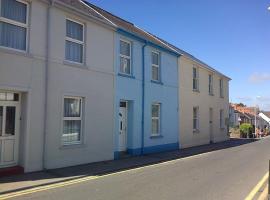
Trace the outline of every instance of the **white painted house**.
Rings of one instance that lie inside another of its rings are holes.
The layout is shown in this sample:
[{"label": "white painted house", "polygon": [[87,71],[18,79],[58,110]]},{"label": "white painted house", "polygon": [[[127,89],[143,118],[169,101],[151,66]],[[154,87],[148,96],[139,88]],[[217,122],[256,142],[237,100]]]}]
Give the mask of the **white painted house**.
[{"label": "white painted house", "polygon": [[0,22],[0,150],[0,168],[19,165],[27,172],[74,165],[105,160],[110,160],[114,158],[113,143],[114,111],[113,103],[115,98],[113,94],[114,88],[113,70],[114,54],[114,25],[80,1],[64,0],[47,1],[43,0],[0,0],[1,13]]}]

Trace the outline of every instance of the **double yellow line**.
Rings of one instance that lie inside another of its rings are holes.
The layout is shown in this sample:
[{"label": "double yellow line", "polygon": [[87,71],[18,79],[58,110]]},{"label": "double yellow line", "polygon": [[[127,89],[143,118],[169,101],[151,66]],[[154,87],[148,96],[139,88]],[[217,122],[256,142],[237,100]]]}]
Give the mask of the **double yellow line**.
[{"label": "double yellow line", "polygon": [[[142,169],[155,167],[167,165],[172,164],[174,164],[181,160],[184,160],[199,157],[203,155],[209,154],[214,152],[206,152],[208,153],[204,153],[189,157],[176,159],[174,160],[164,162],[150,165],[136,168],[132,169],[129,169],[117,172],[99,176],[89,176],[72,180],[62,182],[58,183],[53,183],[49,185],[43,186],[38,186],[33,188],[11,193],[0,195],[0,200],[4,200],[17,197],[35,193],[44,191],[52,189],[55,189],[80,183],[82,183],[88,181],[94,180],[106,177],[125,173],[137,171]],[[269,177],[269,173],[267,172],[260,181],[252,190],[249,194],[245,199],[246,200],[252,200],[263,185]]]},{"label": "double yellow line", "polygon": [[269,176],[269,175],[268,171],[259,182],[251,191],[245,199],[246,200],[253,200],[258,191],[260,190],[264,183],[268,180]]},{"label": "double yellow line", "polygon": [[0,200],[4,200],[16,197],[34,193],[45,191],[47,190],[59,188],[72,185],[102,178],[110,176],[117,175],[129,172],[132,172],[140,170],[147,168],[151,168],[161,166],[172,164],[174,164],[181,160],[191,159],[194,158],[209,154],[214,152],[208,152],[200,154],[189,157],[177,159],[163,162],[146,166],[138,167],[133,169],[129,169],[104,175],[98,176],[89,176],[72,180],[58,183],[53,183],[49,185],[43,186],[38,186],[33,188],[11,193],[0,195]]}]

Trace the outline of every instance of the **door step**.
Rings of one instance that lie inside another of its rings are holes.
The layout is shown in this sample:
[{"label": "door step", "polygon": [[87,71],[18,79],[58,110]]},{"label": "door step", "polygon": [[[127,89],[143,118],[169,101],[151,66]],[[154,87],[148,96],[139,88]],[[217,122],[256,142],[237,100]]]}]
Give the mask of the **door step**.
[{"label": "door step", "polygon": [[120,159],[127,158],[131,157],[130,153],[129,155],[128,152],[124,151],[125,152],[121,152],[120,151],[119,156]]},{"label": "door step", "polygon": [[24,173],[24,168],[20,166],[13,166],[15,167],[0,168],[0,177],[15,175],[22,174]]}]

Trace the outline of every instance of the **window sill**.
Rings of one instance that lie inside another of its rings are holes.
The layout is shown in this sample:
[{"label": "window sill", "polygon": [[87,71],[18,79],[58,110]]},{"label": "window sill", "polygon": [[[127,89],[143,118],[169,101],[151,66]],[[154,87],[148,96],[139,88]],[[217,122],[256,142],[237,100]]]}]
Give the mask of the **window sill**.
[{"label": "window sill", "polygon": [[198,129],[193,129],[193,133],[200,133],[200,130]]},{"label": "window sill", "polygon": [[152,83],[163,85],[164,84],[160,81],[155,80],[151,80],[151,84]]},{"label": "window sill", "polygon": [[224,99],[224,96],[220,96],[220,98]]},{"label": "window sill", "polygon": [[133,75],[129,74],[118,73],[118,76],[120,76],[128,78],[135,79],[135,77]]},{"label": "window sill", "polygon": [[160,134],[158,135],[151,135],[150,138],[151,139],[163,138],[164,137]]},{"label": "window sill", "polygon": [[222,131],[226,129],[224,128],[220,128],[221,131],[222,129]]},{"label": "window sill", "polygon": [[66,60],[64,60],[63,63],[64,65],[68,65],[73,67],[82,68],[86,69],[88,67],[83,63],[79,63]]},{"label": "window sill", "polygon": [[199,93],[201,92],[197,89],[193,89],[193,92]]},{"label": "window sill", "polygon": [[1,51],[5,53],[14,54],[23,56],[33,58],[33,56],[29,53],[26,51],[12,48],[4,47],[5,46],[0,46],[0,51]]},{"label": "window sill", "polygon": [[69,144],[62,144],[60,148],[58,148],[62,150],[71,149],[80,148],[84,148],[86,145],[82,143],[72,143],[74,144],[71,143]]},{"label": "window sill", "polygon": [[214,94],[213,93],[209,93],[209,96],[214,96]]}]

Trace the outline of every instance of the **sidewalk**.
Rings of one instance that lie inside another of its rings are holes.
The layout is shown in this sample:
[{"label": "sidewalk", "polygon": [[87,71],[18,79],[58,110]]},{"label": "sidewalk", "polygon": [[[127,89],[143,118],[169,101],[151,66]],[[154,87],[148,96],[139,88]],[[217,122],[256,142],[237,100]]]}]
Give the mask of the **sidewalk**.
[{"label": "sidewalk", "polygon": [[124,158],[119,160],[106,161],[71,167],[64,168],[31,173],[0,178],[0,194],[6,194],[12,192],[18,191],[35,187],[71,180],[88,176],[98,176],[110,173],[149,165],[172,160],[183,158],[199,154],[233,147],[257,141],[253,139],[237,139],[233,138],[228,141],[212,144],[189,148],[180,150],[161,153],[152,154],[141,156]]}]

